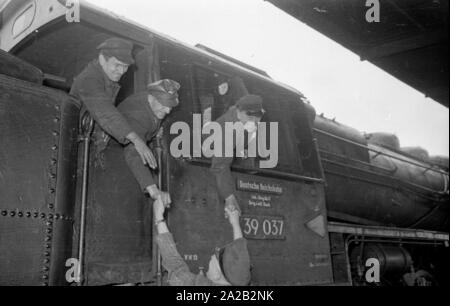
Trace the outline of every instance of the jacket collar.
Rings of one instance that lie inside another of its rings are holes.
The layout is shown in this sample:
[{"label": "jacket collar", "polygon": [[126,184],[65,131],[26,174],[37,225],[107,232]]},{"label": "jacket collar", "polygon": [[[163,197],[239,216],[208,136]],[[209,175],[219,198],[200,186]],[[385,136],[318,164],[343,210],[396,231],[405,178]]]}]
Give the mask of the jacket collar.
[{"label": "jacket collar", "polygon": [[121,87],[118,82],[111,81],[104,71],[100,64],[98,59],[94,59],[89,65],[93,69],[99,74],[100,74],[103,76],[106,86],[112,87],[118,89]]}]

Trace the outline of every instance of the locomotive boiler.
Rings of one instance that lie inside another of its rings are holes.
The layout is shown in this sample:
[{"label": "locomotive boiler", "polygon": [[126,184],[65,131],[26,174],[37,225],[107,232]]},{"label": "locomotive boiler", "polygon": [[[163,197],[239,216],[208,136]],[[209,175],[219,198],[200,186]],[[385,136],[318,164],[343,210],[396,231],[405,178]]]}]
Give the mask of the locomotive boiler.
[{"label": "locomotive boiler", "polygon": [[385,133],[363,134],[354,129],[332,120],[327,119],[319,115],[315,120],[314,131],[318,140],[321,159],[327,179],[326,196],[329,218],[347,222],[368,225],[377,225],[407,228],[416,228],[443,231],[448,229],[449,216],[448,197],[449,192],[448,179],[448,171],[444,166],[440,166],[432,162],[430,158],[411,155],[409,151],[401,149],[398,138],[394,135],[390,135]]}]

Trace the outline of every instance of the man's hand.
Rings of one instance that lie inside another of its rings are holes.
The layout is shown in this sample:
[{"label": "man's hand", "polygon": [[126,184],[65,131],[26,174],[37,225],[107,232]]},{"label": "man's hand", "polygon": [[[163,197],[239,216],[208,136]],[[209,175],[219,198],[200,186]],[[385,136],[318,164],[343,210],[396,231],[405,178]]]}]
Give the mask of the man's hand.
[{"label": "man's hand", "polygon": [[226,216],[230,223],[233,227],[236,226],[240,226],[240,214],[238,210],[232,210],[228,208],[225,208],[225,210]]},{"label": "man's hand", "polygon": [[[241,210],[237,201],[236,197],[234,195],[230,195],[225,201],[225,209],[230,211],[232,212],[236,210],[240,216],[241,213]],[[227,215],[226,216],[227,218]]]},{"label": "man's hand", "polygon": [[134,132],[127,136],[127,139],[131,141],[134,145],[136,150],[140,156],[144,165],[149,165],[150,168],[155,169],[158,167],[157,162],[152,151],[148,148],[147,144],[135,133]]},{"label": "man's hand", "polygon": [[225,215],[226,217],[229,221],[232,227],[233,231],[233,239],[235,240],[240,239],[244,237],[243,234],[240,224],[240,213],[237,209],[232,210],[232,209],[226,207],[225,210]]},{"label": "man's hand", "polygon": [[155,169],[157,168],[157,163],[155,158],[152,152],[148,147],[145,142],[140,139],[135,142],[134,143],[136,151],[138,152],[144,164],[144,165],[148,165],[150,168]]},{"label": "man's hand", "polygon": [[154,219],[156,221],[163,220],[164,218],[165,206],[161,200],[157,200],[153,203],[153,207]]}]

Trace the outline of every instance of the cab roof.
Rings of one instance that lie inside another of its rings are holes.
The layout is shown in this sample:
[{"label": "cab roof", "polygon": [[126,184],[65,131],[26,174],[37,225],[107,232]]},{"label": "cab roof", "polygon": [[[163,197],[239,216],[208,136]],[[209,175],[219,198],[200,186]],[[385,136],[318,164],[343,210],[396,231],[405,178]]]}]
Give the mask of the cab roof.
[{"label": "cab roof", "polygon": [[366,14],[372,6],[366,6],[366,1],[360,0],[333,1],[328,0],[266,0],[287,13],[357,54],[364,60],[370,62],[446,107],[449,105],[449,99],[448,22],[448,0],[376,0],[370,1],[380,3],[380,22],[369,23],[366,18]]}]

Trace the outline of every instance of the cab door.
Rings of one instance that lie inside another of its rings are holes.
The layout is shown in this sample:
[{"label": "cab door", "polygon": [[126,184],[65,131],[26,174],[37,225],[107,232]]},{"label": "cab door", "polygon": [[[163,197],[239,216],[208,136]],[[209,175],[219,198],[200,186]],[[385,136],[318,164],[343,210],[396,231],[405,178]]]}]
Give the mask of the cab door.
[{"label": "cab door", "polygon": [[[192,108],[194,114],[201,114],[203,123],[215,120],[224,113],[245,93],[260,94],[263,98],[267,114],[262,120],[267,123],[278,123],[278,144],[279,164],[273,169],[260,169],[258,158],[236,158],[233,164],[233,178],[237,191],[236,195],[242,210],[241,226],[248,241],[252,264],[252,285],[306,285],[332,283],[332,277],[329,241],[326,225],[326,213],[323,181],[306,110],[302,107],[301,100],[272,85],[230,72],[224,74],[218,69],[212,69],[207,66],[193,65]],[[193,272],[206,271],[209,260],[215,248],[223,246],[230,242],[232,238],[231,228],[224,216],[224,205],[219,198],[214,176],[210,171],[211,161],[204,158],[170,159],[170,190],[174,204],[169,214],[169,226],[175,237],[179,250]],[[243,82],[232,82],[238,75]]]}]

